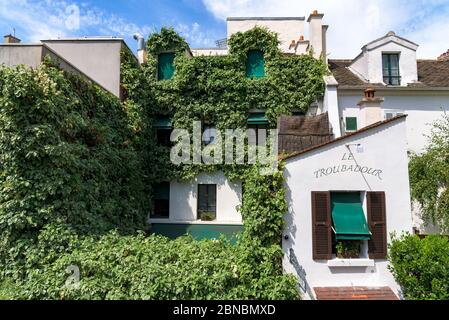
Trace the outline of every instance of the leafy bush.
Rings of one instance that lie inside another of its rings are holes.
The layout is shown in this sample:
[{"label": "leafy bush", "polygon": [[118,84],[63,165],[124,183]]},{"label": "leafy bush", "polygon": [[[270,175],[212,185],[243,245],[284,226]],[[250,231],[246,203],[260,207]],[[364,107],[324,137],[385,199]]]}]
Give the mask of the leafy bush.
[{"label": "leafy bush", "polygon": [[[183,237],[173,241],[159,236],[120,236],[114,232],[102,237],[98,240],[90,238],[85,239],[79,243],[79,247],[69,254],[62,255],[48,268],[34,271],[23,285],[20,291],[15,294],[15,298],[52,299],[294,299],[298,297],[294,277],[286,277],[282,275],[280,263],[282,256],[282,252],[279,247],[264,247],[256,242],[234,246],[224,239],[217,241],[196,241],[190,237]],[[79,267],[81,279],[79,288],[65,285],[68,276],[66,269],[71,265]]]},{"label": "leafy bush", "polygon": [[435,122],[433,128],[431,136],[429,138],[429,144],[423,154],[412,156],[409,167],[410,171],[410,179],[413,199],[419,202],[422,208],[422,219],[428,224],[432,224],[440,228],[441,232],[449,233],[449,115],[445,114],[442,119]]},{"label": "leafy bush", "polygon": [[390,268],[397,281],[401,286],[405,297],[411,300],[445,300],[449,299],[449,241],[447,237],[439,236],[429,236],[422,240],[417,236],[413,235],[404,235],[399,238],[394,238],[390,246],[390,250],[389,257],[391,264]]}]

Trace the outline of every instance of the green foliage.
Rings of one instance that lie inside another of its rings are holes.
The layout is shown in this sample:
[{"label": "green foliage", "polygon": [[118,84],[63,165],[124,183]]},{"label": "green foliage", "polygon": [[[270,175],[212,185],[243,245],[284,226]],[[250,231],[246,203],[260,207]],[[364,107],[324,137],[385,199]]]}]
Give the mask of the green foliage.
[{"label": "green foliage", "polygon": [[[130,52],[122,51],[121,75],[123,102],[80,78],[61,71],[47,63],[36,70],[21,67],[0,69],[0,296],[31,299],[298,299],[294,277],[282,275],[280,239],[283,226],[283,215],[287,209],[282,171],[263,176],[260,166],[206,165],[185,165],[176,167],[169,162],[169,148],[156,145],[153,123],[158,115],[171,116],[176,127],[190,129],[194,119],[214,124],[219,129],[245,128],[250,109],[261,109],[265,111],[271,127],[275,127],[278,116],[296,110],[305,112],[311,103],[322,96],[324,89],[323,76],[326,72],[326,65],[310,56],[285,56],[279,52],[277,35],[260,28],[234,35],[230,40],[229,56],[190,57],[186,42],[171,29],[163,28],[159,34],[153,34],[147,42],[148,63],[140,67]],[[231,180],[246,181],[241,210],[244,219],[245,231],[236,247],[223,240],[196,242],[188,236],[172,241],[161,237],[134,235],[145,227],[145,219],[151,208],[152,185],[163,181],[192,179],[201,172],[223,170]],[[264,52],[266,76],[259,79],[245,78],[246,55],[252,48]],[[160,52],[176,52],[174,79],[166,81],[157,81],[157,57]],[[71,265],[78,265],[81,271],[81,285],[79,289],[70,289],[64,286],[67,276],[65,269]]]},{"label": "green foliage", "polygon": [[447,237],[441,236],[430,236],[422,240],[418,236],[406,234],[399,238],[395,237],[390,245],[389,252],[389,257],[391,264],[390,268],[397,282],[401,285],[405,298],[412,300],[449,300],[449,242]]},{"label": "green foliage", "polygon": [[[234,246],[224,240],[199,242],[190,237],[183,237],[173,241],[157,236],[147,237],[143,235],[126,237],[111,233],[97,240],[87,238],[80,243],[78,249],[69,254],[62,256],[49,268],[34,271],[20,291],[15,294],[15,298],[24,299],[32,298],[45,299],[219,299],[296,299],[298,294],[295,288],[295,278],[282,276],[280,264],[282,252],[279,248],[261,248],[257,243]],[[69,265],[79,266],[81,279],[79,288],[65,286],[67,275],[65,271]]]},{"label": "green foliage", "polygon": [[435,123],[430,137],[428,146],[423,154],[412,156],[409,167],[413,199],[419,202],[422,206],[423,220],[428,223],[438,226],[442,232],[449,232],[449,115],[445,114],[442,119]]}]

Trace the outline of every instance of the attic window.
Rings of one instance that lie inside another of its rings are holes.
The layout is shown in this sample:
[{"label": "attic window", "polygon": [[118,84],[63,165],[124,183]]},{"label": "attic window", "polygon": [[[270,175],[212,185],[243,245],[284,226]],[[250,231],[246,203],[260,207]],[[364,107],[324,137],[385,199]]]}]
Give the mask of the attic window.
[{"label": "attic window", "polygon": [[249,78],[261,78],[265,76],[265,64],[264,55],[262,51],[258,50],[250,50],[248,53],[247,59],[246,72],[246,76]]},{"label": "attic window", "polygon": [[395,53],[384,53],[383,55],[382,53],[383,73],[383,80],[385,84],[390,85],[399,85],[401,84],[401,80],[399,66],[399,54]]},{"label": "attic window", "polygon": [[172,79],[175,71],[174,63],[175,53],[160,53],[158,57],[158,79],[159,81],[164,80],[168,80]]}]

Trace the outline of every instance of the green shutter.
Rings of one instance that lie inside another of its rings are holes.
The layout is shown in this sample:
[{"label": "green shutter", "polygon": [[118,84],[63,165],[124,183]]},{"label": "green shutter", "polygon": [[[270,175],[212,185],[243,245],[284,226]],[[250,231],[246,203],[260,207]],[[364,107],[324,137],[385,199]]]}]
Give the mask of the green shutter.
[{"label": "green shutter", "polygon": [[248,122],[246,122],[250,125],[268,125],[269,123],[268,119],[266,118],[265,113],[253,113],[249,115]]},{"label": "green shutter", "polygon": [[357,117],[346,117],[346,131],[356,131],[358,130]]},{"label": "green shutter", "polygon": [[351,193],[332,193],[332,218],[337,240],[370,240],[371,236],[361,202],[360,197],[360,193]]},{"label": "green shutter", "polygon": [[172,129],[172,122],[170,118],[166,117],[159,117],[155,120],[154,124],[154,128],[159,129]]},{"label": "green shutter", "polygon": [[246,76],[249,78],[260,78],[265,76],[265,64],[263,52],[259,50],[250,50],[247,57]]},{"label": "green shutter", "polygon": [[168,80],[172,79],[175,71],[174,64],[175,54],[173,53],[160,53],[158,57],[158,80]]}]

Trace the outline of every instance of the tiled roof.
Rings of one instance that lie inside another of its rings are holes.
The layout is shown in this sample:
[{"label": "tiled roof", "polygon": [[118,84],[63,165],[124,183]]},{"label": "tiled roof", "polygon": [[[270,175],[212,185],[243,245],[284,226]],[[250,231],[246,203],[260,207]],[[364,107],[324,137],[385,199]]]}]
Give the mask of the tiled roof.
[{"label": "tiled roof", "polygon": [[317,288],[314,288],[315,293],[318,300],[399,300],[390,287],[321,287]]},{"label": "tiled roof", "polygon": [[[413,88],[449,88],[449,61],[427,60],[417,60],[418,70],[418,79],[419,83],[413,84],[409,84],[408,87]],[[347,68],[352,64],[352,60],[329,60],[329,67],[334,76],[339,84],[340,87],[360,87],[360,89],[369,87],[380,88],[385,88],[386,86],[380,83],[369,83],[363,80]]]}]

